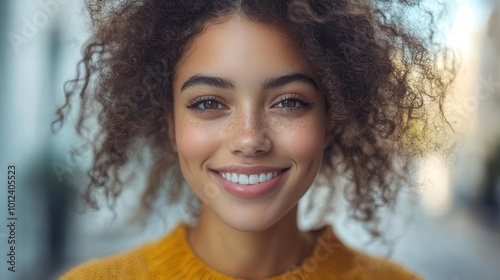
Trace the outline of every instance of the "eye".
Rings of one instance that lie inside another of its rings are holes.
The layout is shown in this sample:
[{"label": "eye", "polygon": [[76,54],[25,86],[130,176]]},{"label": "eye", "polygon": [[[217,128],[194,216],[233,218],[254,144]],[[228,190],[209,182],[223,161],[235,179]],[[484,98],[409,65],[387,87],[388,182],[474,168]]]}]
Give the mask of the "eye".
[{"label": "eye", "polygon": [[275,108],[281,108],[287,110],[293,110],[304,109],[312,106],[312,103],[311,103],[304,98],[297,95],[287,95],[282,97],[281,101],[274,105]]},{"label": "eye", "polygon": [[281,104],[281,106],[277,106],[277,107],[290,108],[294,108],[301,105],[301,102],[297,100],[292,99],[288,99],[283,101],[277,104]]},{"label": "eye", "polygon": [[186,106],[189,109],[196,110],[204,112],[209,111],[215,111],[224,109],[228,108],[224,105],[222,103],[218,98],[209,96],[205,96],[203,97],[198,97],[188,103]]},{"label": "eye", "polygon": [[206,100],[198,103],[197,102],[196,108],[204,110],[210,110],[219,109],[223,109],[224,107],[223,105],[218,102],[214,100]]}]

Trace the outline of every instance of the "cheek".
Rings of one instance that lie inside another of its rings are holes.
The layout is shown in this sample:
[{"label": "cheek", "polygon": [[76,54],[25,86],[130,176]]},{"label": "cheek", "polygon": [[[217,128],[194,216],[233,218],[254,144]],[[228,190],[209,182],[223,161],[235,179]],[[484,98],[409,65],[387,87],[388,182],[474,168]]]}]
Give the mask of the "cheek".
[{"label": "cheek", "polygon": [[183,158],[192,162],[204,161],[208,156],[214,153],[218,147],[217,134],[218,128],[212,124],[205,123],[188,118],[181,115],[176,118],[176,140],[179,157]]},{"label": "cheek", "polygon": [[307,119],[295,121],[287,125],[284,125],[278,129],[276,135],[279,140],[279,146],[283,149],[296,160],[314,161],[317,160],[323,151],[325,133],[324,130],[324,123],[315,118]]}]

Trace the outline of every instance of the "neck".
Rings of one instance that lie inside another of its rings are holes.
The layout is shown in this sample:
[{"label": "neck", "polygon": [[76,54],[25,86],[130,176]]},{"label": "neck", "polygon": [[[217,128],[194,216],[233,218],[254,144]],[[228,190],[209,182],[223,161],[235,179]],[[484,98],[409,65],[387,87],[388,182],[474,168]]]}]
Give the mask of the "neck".
[{"label": "neck", "polygon": [[289,213],[273,226],[261,232],[244,232],[233,228],[224,222],[208,208],[202,209],[197,225],[191,228],[188,233],[188,239],[194,251],[203,262],[214,269],[228,276],[249,279],[257,279],[266,278],[282,274],[301,264],[309,255],[314,245],[314,239],[310,234],[301,232],[298,228],[296,220],[297,214],[297,205]]}]

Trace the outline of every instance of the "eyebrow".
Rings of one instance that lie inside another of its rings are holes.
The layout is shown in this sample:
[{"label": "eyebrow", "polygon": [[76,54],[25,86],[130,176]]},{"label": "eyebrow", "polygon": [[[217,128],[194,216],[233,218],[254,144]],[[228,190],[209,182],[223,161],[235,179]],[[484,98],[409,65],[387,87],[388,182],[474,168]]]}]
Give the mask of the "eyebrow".
[{"label": "eyebrow", "polygon": [[312,86],[317,89],[318,87],[314,80],[309,76],[305,74],[301,73],[296,73],[284,76],[271,78],[265,81],[260,87],[264,90],[281,87],[291,83],[303,83],[308,84]]},{"label": "eyebrow", "polygon": [[199,86],[209,86],[216,87],[224,89],[234,89],[236,88],[234,84],[231,80],[219,77],[215,77],[199,75],[195,75],[191,77],[182,85],[181,91],[182,91],[190,87]]},{"label": "eyebrow", "polygon": [[[235,84],[229,79],[224,78],[220,77],[216,77],[200,75],[193,75],[183,84],[181,88],[181,92],[185,90],[190,87],[199,86],[210,86],[219,88],[224,89],[236,89]],[[278,77],[274,77],[267,80],[261,85],[261,90],[266,90],[281,87],[291,83],[304,83],[312,86],[317,89],[318,87],[314,80],[309,76],[305,74],[301,73],[294,73],[287,75]]]}]

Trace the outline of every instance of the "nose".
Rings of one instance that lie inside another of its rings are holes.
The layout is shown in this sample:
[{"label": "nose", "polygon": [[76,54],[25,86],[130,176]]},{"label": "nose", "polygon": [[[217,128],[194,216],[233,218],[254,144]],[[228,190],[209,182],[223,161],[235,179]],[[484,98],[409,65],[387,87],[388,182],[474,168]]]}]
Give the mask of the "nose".
[{"label": "nose", "polygon": [[246,157],[256,157],[269,152],[273,146],[269,134],[269,126],[264,114],[260,112],[248,110],[244,112],[240,112],[236,115],[234,117],[229,129],[232,130],[229,142],[229,148],[233,154]]}]

